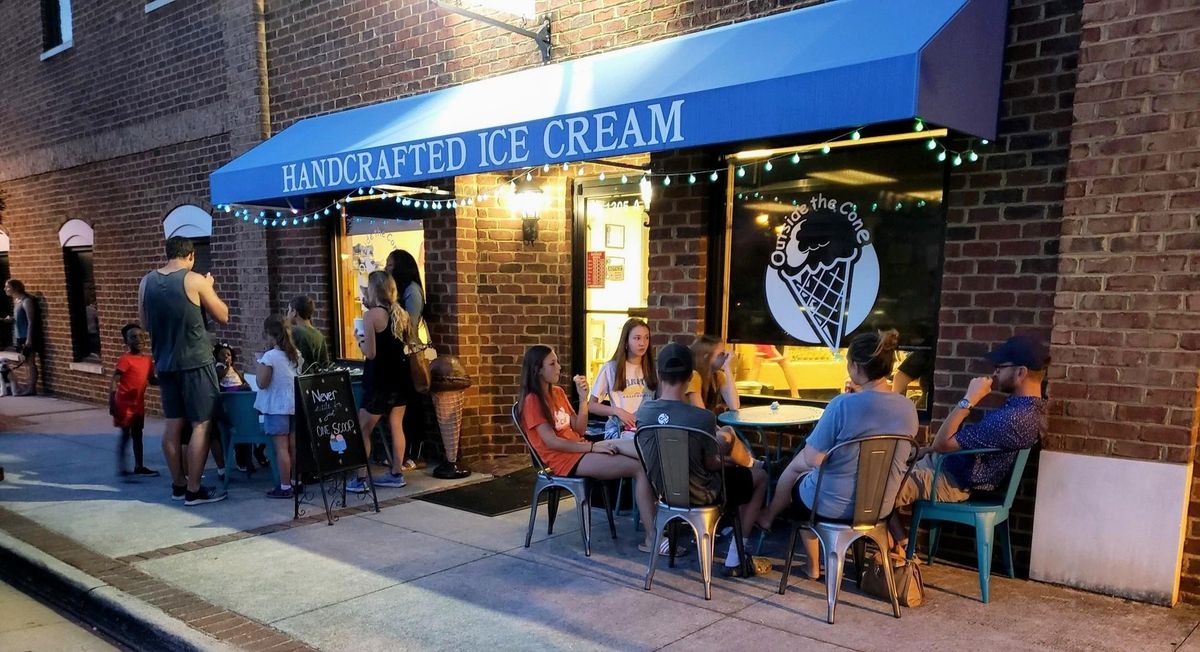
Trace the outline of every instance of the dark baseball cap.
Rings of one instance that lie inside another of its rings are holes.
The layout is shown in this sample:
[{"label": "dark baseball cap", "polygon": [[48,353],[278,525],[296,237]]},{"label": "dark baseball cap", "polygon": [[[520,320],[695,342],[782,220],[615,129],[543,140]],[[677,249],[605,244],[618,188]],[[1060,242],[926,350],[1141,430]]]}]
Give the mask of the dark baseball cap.
[{"label": "dark baseball cap", "polygon": [[693,355],[689,348],[681,344],[673,342],[662,347],[658,353],[657,366],[659,373],[682,374],[690,376],[694,369]]},{"label": "dark baseball cap", "polygon": [[1023,366],[1031,370],[1042,370],[1049,364],[1050,360],[1048,348],[1042,339],[1036,336],[1023,334],[1014,336],[1010,338],[986,355],[987,359],[996,364],[1007,364]]}]

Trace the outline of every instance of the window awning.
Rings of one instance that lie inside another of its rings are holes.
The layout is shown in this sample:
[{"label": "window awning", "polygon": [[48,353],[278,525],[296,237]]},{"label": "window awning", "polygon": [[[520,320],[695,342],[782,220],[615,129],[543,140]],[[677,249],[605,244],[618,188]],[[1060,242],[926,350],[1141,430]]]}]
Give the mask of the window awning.
[{"label": "window awning", "polygon": [[993,138],[997,120],[1007,4],[1004,0],[836,0],[824,4],[538,68],[530,69],[406,98],[301,120],[211,174],[213,204],[277,204],[289,197],[454,176],[835,129],[920,117],[928,123],[983,138]]}]

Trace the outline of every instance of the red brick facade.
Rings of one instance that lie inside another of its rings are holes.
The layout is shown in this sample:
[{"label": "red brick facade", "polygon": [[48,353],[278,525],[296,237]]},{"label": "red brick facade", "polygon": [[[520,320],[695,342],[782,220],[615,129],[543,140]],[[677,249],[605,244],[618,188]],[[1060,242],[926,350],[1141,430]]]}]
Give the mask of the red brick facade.
[{"label": "red brick facade", "polygon": [[[1056,401],[1047,448],[1154,461],[1182,463],[1192,462],[1200,417],[1200,249],[1200,189],[1200,7],[1190,1],[1112,0],[1088,4],[1083,11],[1083,33],[1064,217],[1053,338],[1054,367],[1049,388]],[[1193,485],[1181,585],[1184,600],[1200,600],[1200,482]]]},{"label": "red brick facade", "polygon": [[[1175,462],[1189,462],[1197,428],[1198,206],[1200,69],[1194,1],[1132,0],[1014,0],[1010,7],[999,138],[950,175],[933,424],[938,424],[974,375],[989,371],[979,358],[989,345],[1018,331],[1053,336],[1055,363],[1049,384],[1054,415],[1046,449]],[[385,4],[318,0],[297,6],[174,3],[147,15],[138,0],[77,7],[74,48],[40,63],[38,30],[20,30],[0,55],[0,89],[45,110],[0,112],[0,187],[9,197],[1,225],[12,238],[12,274],[45,295],[50,326],[49,385],[63,396],[101,399],[107,378],[68,372],[70,345],[58,225],[74,216],[93,224],[105,371],[121,349],[115,334],[134,314],[136,279],[160,260],[161,220],[175,205],[190,203],[208,209],[207,174],[263,138],[307,117],[421,93],[540,64],[533,43],[441,10],[433,0]],[[565,362],[571,358],[571,183],[559,174],[546,177],[549,198],[536,245],[522,244],[518,222],[505,210],[478,204],[425,220],[430,327],[438,348],[460,356],[475,378],[463,430],[467,458],[522,452],[508,417],[524,349],[536,342],[551,344]],[[319,298],[317,325],[331,332],[331,224],[265,231],[218,213],[214,218],[213,273],[234,317],[218,334],[251,349],[259,347],[262,318],[301,291]],[[719,321],[706,307],[721,260],[708,234],[725,213],[708,185],[657,188],[650,229],[650,320],[657,343],[694,334]],[[668,2],[599,0],[537,3],[553,14],[554,58],[559,61],[783,11],[814,2]],[[1184,570],[1185,595],[1200,601],[1200,499],[1194,505]],[[1020,567],[1027,563],[1036,454],[1012,524]],[[650,164],[658,172],[717,167],[719,151],[655,153]],[[0,4],[0,24],[38,25],[36,4]],[[506,179],[480,176],[453,179],[458,195],[468,196]],[[90,81],[101,70],[115,82],[100,87]]]}]

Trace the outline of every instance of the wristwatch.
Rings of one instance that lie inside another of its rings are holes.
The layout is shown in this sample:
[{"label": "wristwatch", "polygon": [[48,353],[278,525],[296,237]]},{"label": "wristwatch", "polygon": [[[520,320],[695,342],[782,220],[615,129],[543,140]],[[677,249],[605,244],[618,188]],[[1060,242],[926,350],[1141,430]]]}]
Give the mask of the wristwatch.
[{"label": "wristwatch", "polygon": [[973,405],[968,399],[964,398],[957,403],[957,406],[959,409],[968,410],[972,409]]}]

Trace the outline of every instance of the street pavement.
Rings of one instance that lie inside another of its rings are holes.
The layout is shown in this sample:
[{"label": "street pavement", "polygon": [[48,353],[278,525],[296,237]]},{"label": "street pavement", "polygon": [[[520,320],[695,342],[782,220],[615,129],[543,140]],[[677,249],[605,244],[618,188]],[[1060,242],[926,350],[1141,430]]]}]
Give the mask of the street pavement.
[{"label": "street pavement", "polygon": [[[265,499],[270,479],[235,477],[227,501],[189,509],[169,499],[169,480],[162,478],[129,482],[114,475],[116,437],[102,408],[48,398],[0,398],[0,462],[8,478],[0,484],[0,508],[30,521],[22,537],[39,528],[72,539],[96,559],[109,559],[142,584],[158,582],[188,592],[188,600],[163,606],[169,616],[236,646],[247,640],[245,618],[278,635],[277,651],[302,643],[321,650],[496,649],[730,650],[751,646],[757,649],[958,650],[965,646],[994,650],[1200,650],[1200,608],[1184,605],[1169,609],[1029,581],[992,577],[992,603],[979,603],[976,571],[942,564],[924,568],[928,602],[893,619],[888,605],[844,585],[836,625],[825,624],[824,585],[794,578],[785,596],[777,595],[783,533],[771,536],[763,553],[777,565],[771,574],[746,581],[714,577],[712,601],[705,601],[693,552],[672,569],[661,563],[651,592],[642,590],[646,558],[638,552],[630,515],[619,516],[619,539],[610,539],[601,510],[594,512],[593,555],[584,557],[571,503],[564,503],[553,535],[546,535],[545,508],[540,511],[533,546],[523,548],[527,510],[491,518],[405,497],[450,486],[420,471],[408,474],[409,488],[380,490],[383,511],[345,513],[333,527],[311,520],[293,527],[290,502]],[[160,420],[147,423],[147,465],[164,469],[159,446]],[[230,615],[244,617],[227,632],[210,623]],[[720,541],[717,556],[723,559],[726,542]]]},{"label": "street pavement", "polygon": [[86,628],[75,623],[7,584],[0,582],[0,652],[117,652],[117,649]]}]

